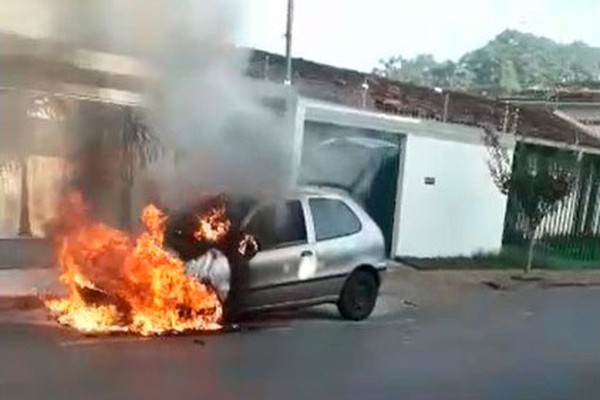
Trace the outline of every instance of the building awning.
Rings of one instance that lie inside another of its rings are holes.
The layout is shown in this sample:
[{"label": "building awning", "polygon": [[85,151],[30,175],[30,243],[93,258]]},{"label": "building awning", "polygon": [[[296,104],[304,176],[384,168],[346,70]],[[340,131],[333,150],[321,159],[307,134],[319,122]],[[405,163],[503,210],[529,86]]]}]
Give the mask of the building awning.
[{"label": "building awning", "polygon": [[141,60],[127,56],[86,49],[81,49],[48,39],[26,37],[11,33],[0,33],[0,90],[20,90],[43,93],[50,93],[54,95],[127,105],[144,105],[142,95],[154,81],[156,75],[151,66]]}]

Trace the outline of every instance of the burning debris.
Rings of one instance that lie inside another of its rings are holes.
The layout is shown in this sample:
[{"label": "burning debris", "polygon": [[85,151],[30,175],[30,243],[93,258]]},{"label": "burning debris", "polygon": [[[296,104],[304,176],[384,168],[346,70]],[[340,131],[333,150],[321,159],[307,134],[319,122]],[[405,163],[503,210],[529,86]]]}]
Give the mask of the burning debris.
[{"label": "burning debris", "polygon": [[[62,269],[61,281],[69,288],[67,298],[46,300],[46,305],[58,322],[84,332],[129,332],[144,335],[152,335],[197,330],[219,330],[223,311],[223,302],[228,296],[230,276],[230,261],[224,252],[218,249],[216,243],[226,238],[231,228],[225,204],[221,203],[195,218],[197,226],[193,236],[196,241],[191,246],[201,253],[199,257],[183,257],[170,249],[166,242],[167,216],[151,203],[141,212],[145,230],[134,240],[124,232],[90,220],[82,196],[71,193],[63,204],[56,230],[60,248],[58,261]],[[243,235],[235,250],[245,252],[257,243],[248,235]]]},{"label": "burning debris", "polygon": [[206,241],[211,243],[215,243],[222,239],[228,232],[231,226],[231,222],[226,217],[226,209],[224,201],[216,207],[211,209],[206,214],[197,217],[198,224],[198,228],[194,233],[194,238],[199,241]]}]

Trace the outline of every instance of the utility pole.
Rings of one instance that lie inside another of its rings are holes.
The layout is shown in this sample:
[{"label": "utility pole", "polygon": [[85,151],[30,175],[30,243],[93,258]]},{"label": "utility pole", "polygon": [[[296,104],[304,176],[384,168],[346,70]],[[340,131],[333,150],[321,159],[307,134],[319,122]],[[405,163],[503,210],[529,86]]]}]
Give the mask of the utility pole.
[{"label": "utility pole", "polygon": [[362,107],[365,108],[366,106],[367,99],[367,95],[369,88],[369,87],[366,77],[365,79],[361,86],[362,92]]},{"label": "utility pole", "polygon": [[443,98],[443,109],[442,122],[447,122],[449,100],[449,97],[450,93],[446,92],[440,87],[435,87],[433,90],[437,93],[439,93]]},{"label": "utility pole", "polygon": [[505,103],[505,110],[502,128],[502,132],[506,133],[508,129],[508,121],[510,113],[510,108],[509,103],[507,100]]},{"label": "utility pole", "polygon": [[292,58],[291,54],[292,48],[292,40],[293,20],[293,16],[294,0],[288,0],[287,7],[287,21],[285,38],[286,40],[286,75],[285,79],[284,84],[291,85],[292,77]]},{"label": "utility pole", "polygon": [[444,99],[443,118],[443,122],[447,122],[448,112],[449,101],[450,95],[449,93],[445,93]]},{"label": "utility pole", "polygon": [[265,55],[265,60],[263,72],[263,78],[266,80],[270,79],[269,78],[269,65],[270,59],[269,55]]}]

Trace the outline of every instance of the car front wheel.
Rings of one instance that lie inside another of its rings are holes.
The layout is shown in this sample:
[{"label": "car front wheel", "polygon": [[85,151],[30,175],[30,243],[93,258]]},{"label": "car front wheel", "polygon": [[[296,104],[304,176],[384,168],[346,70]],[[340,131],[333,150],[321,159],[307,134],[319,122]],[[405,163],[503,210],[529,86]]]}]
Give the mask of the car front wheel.
[{"label": "car front wheel", "polygon": [[375,275],[369,271],[357,270],[350,275],[343,287],[337,304],[339,312],[343,318],[356,321],[364,320],[371,314],[375,306],[378,293],[378,284]]}]

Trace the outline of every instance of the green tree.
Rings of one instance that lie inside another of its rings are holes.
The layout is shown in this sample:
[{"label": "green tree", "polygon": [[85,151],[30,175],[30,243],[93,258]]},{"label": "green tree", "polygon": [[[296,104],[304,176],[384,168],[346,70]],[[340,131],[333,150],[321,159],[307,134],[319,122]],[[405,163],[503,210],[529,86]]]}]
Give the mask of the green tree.
[{"label": "green tree", "polygon": [[499,84],[500,89],[506,94],[515,93],[521,91],[521,86],[519,81],[519,77],[516,70],[514,63],[509,60],[502,63],[501,68]]},{"label": "green tree", "polygon": [[527,261],[523,272],[529,274],[531,270],[535,245],[541,233],[539,228],[545,217],[558,208],[562,201],[569,196],[575,185],[578,168],[578,158],[575,153],[559,149],[539,153],[532,152],[522,145],[518,145],[511,163],[510,151],[501,144],[499,134],[490,128],[486,128],[484,139],[489,154],[488,165],[491,176],[495,184],[504,195],[511,195],[525,219],[526,229],[526,237],[529,243]]},{"label": "green tree", "polygon": [[479,93],[484,90],[492,94],[514,93],[523,89],[548,90],[554,89],[556,85],[598,81],[600,77],[600,48],[591,47],[581,42],[575,42],[571,44],[559,44],[549,39],[519,32],[514,30],[506,30],[482,47],[465,54],[456,62],[448,61],[439,63],[430,55],[419,55],[412,59],[399,56],[382,60],[374,72],[391,79],[429,86],[439,86]]},{"label": "green tree", "polygon": [[446,64],[441,64],[437,62],[431,54],[421,54],[412,59],[407,59],[400,56],[396,57],[392,57],[384,60],[380,60],[380,66],[374,69],[375,73],[386,78],[415,84],[425,86],[433,86],[437,84],[437,80],[442,79],[448,72],[451,66]]}]

